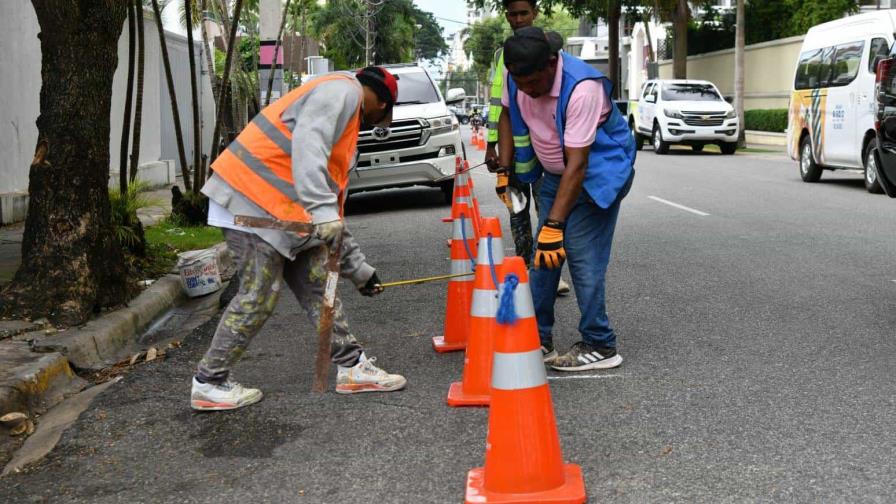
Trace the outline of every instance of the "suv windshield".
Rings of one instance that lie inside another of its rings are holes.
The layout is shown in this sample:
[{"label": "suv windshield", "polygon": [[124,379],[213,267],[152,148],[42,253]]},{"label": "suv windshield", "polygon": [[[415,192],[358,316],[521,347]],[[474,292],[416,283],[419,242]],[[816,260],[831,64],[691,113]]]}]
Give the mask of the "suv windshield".
[{"label": "suv windshield", "polygon": [[662,99],[665,101],[721,101],[722,99],[712,86],[707,84],[664,84],[662,91]]},{"label": "suv windshield", "polygon": [[432,83],[428,77],[423,71],[418,73],[402,73],[396,75],[398,84],[398,98],[397,105],[405,104],[432,103],[440,101],[437,93]]}]

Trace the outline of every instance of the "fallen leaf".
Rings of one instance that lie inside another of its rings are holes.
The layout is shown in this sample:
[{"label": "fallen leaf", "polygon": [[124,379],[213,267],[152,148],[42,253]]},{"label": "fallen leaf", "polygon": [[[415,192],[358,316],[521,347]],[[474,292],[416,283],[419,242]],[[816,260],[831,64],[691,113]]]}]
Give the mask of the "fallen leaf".
[{"label": "fallen leaf", "polygon": [[147,362],[155,360],[158,354],[158,352],[155,347],[151,347],[147,350],[146,354],[146,358],[145,361]]},{"label": "fallen leaf", "polygon": [[26,423],[26,429],[25,434],[27,435],[31,435],[35,431],[35,427],[33,422],[29,419]]},{"label": "fallen leaf", "polygon": [[0,417],[0,423],[7,427],[11,428],[17,426],[22,423],[28,419],[28,415],[24,413],[20,412],[11,412]]},{"label": "fallen leaf", "polygon": [[138,352],[131,357],[129,364],[133,366],[140,358],[143,354],[143,352]]},{"label": "fallen leaf", "polygon": [[11,429],[10,430],[10,435],[17,436],[25,433],[28,429],[28,424],[31,423],[27,421],[19,424]]},{"label": "fallen leaf", "polygon": [[663,447],[660,453],[665,456],[666,455],[670,454],[673,450],[673,447],[671,445]]}]

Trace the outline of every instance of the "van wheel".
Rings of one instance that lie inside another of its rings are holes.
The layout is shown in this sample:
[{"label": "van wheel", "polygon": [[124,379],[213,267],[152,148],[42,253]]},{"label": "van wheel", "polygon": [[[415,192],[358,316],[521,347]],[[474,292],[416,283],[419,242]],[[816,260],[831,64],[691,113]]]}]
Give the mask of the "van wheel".
[{"label": "van wheel", "polygon": [[454,180],[450,180],[450,181],[442,183],[439,187],[442,192],[444,201],[446,204],[451,205],[453,202]]},{"label": "van wheel", "polygon": [[696,152],[702,152],[704,149],[704,145],[702,144],[695,144],[691,146],[693,151]]},{"label": "van wheel", "polygon": [[644,136],[637,132],[636,126],[633,120],[629,122],[629,125],[635,145],[636,152],[642,150],[644,142]]},{"label": "van wheel", "polygon": [[658,124],[655,124],[653,130],[652,137],[652,141],[655,153],[660,155],[664,155],[668,153],[670,145],[662,139],[661,129]]},{"label": "van wheel", "polygon": [[805,135],[801,141],[800,146],[800,171],[801,177],[804,182],[816,182],[820,180],[822,174],[822,170],[821,166],[817,164],[813,157],[811,141],[809,135]]},{"label": "van wheel", "polygon": [[732,155],[736,153],[737,147],[737,142],[721,142],[720,147],[721,153],[725,155]]},{"label": "van wheel", "polygon": [[867,145],[863,157],[864,163],[864,180],[865,186],[868,192],[876,194],[883,193],[883,190],[879,183],[878,178],[875,156],[873,154],[875,149],[877,149],[877,139],[873,138]]}]

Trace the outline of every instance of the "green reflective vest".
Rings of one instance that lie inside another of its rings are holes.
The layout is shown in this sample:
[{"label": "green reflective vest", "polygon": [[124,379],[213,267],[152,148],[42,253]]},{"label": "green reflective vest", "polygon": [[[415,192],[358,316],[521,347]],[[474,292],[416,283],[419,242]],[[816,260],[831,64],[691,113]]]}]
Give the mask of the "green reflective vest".
[{"label": "green reflective vest", "polygon": [[487,143],[494,143],[498,141],[498,123],[502,109],[503,81],[504,60],[503,59],[503,48],[499,48],[495,53],[491,69],[491,85],[489,97],[489,107],[488,120],[486,125],[487,129]]}]

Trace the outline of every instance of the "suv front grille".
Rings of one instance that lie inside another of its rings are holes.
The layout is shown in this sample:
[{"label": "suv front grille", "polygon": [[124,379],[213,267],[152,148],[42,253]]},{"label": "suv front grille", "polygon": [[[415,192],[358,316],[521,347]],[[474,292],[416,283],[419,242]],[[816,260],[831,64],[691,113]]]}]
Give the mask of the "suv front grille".
[{"label": "suv front grille", "polygon": [[720,113],[692,112],[682,111],[681,114],[683,115],[685,124],[692,126],[701,126],[710,127],[721,126],[724,122],[726,113]]},{"label": "suv front grille", "polygon": [[365,130],[360,132],[357,147],[360,154],[364,154],[396,150],[418,146],[422,144],[423,130],[423,123],[418,119],[394,120],[389,130],[388,138],[380,139],[373,135],[373,130]]}]

